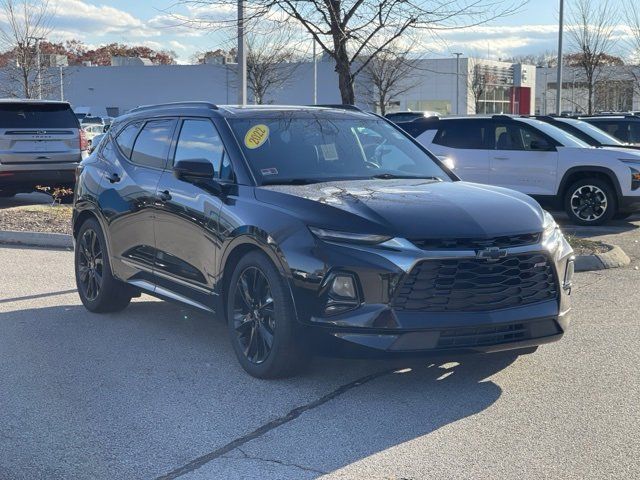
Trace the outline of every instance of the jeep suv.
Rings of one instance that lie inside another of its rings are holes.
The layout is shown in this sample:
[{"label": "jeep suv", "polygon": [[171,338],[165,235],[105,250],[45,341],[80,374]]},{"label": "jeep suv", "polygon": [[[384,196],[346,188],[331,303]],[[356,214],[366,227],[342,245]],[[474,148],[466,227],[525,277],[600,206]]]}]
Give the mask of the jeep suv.
[{"label": "jeep suv", "polygon": [[73,217],[76,280],[81,301],[92,312],[111,312],[123,309],[140,291],[214,313],[227,322],[230,341],[244,370],[257,377],[283,376],[301,367],[311,351],[410,354],[449,351],[489,352],[510,349],[529,353],[538,345],[559,339],[567,328],[573,266],[572,251],[552,217],[527,195],[502,188],[462,182],[427,151],[387,119],[348,108],[294,107],[220,107],[206,103],[181,103],[138,108],[116,120],[95,152],[80,165]]},{"label": "jeep suv", "polygon": [[498,115],[491,117],[476,117],[429,119],[400,125],[423,145],[442,159],[455,164],[455,171],[463,180],[510,188],[530,195],[551,208],[564,208],[571,222],[584,225],[600,225],[614,218],[624,218],[640,210],[640,151],[627,148],[595,148],[551,124],[532,118]]},{"label": "jeep suv", "polygon": [[37,185],[48,186],[73,187],[75,179],[75,170],[81,160],[87,156],[88,143],[76,117],[68,103],[36,100],[1,100],[0,105],[0,196],[9,197],[21,192],[32,192]]}]

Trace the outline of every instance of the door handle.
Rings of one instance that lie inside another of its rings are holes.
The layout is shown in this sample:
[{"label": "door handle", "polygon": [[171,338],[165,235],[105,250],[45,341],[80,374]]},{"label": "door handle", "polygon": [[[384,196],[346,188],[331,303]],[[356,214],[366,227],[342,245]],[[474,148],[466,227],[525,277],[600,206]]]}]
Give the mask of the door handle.
[{"label": "door handle", "polygon": [[160,192],[159,197],[160,200],[164,202],[170,201],[172,197],[169,191],[167,190]]},{"label": "door handle", "polygon": [[501,156],[497,156],[495,157],[494,158],[494,159],[499,160],[509,160],[509,157]]},{"label": "door handle", "polygon": [[121,178],[117,173],[112,173],[108,178],[109,182],[113,184],[118,182],[122,179]]}]

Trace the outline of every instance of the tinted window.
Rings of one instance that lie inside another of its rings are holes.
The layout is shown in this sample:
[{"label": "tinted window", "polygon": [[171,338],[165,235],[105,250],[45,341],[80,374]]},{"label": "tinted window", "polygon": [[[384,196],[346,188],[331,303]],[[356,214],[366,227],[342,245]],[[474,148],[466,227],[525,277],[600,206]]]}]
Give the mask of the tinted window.
[{"label": "tinted window", "polygon": [[433,143],[453,148],[466,149],[486,149],[486,140],[487,122],[471,120],[463,120],[459,121],[447,121],[441,122],[441,126],[434,139]]},{"label": "tinted window", "polygon": [[549,143],[545,137],[533,130],[515,125],[504,125],[498,124],[495,128],[494,133],[496,150],[541,150],[535,145],[548,145]]},{"label": "tinted window", "polygon": [[628,143],[640,142],[640,122],[632,122],[621,120],[586,120],[590,123],[605,131],[605,132],[623,142]]},{"label": "tinted window", "polygon": [[433,130],[437,129],[437,124],[432,121],[426,121],[416,120],[418,121],[398,123],[398,126],[415,138],[423,133],[428,130]]},{"label": "tinted window", "polygon": [[118,136],[116,141],[120,149],[124,155],[128,158],[130,158],[133,147],[134,142],[138,132],[141,123],[134,123],[127,126],[122,130]]},{"label": "tinted window", "polygon": [[221,166],[224,149],[222,142],[218,133],[211,121],[207,120],[185,120],[182,126],[174,158],[174,163],[183,160],[188,160],[205,159],[212,163],[217,175],[221,170]]},{"label": "tinted window", "polygon": [[157,120],[147,122],[140,132],[136,140],[131,157],[131,161],[139,165],[156,168],[164,168],[168,155],[175,125],[175,120]]},{"label": "tinted window", "polygon": [[70,106],[65,104],[44,104],[0,103],[0,128],[44,128],[48,129],[59,128],[79,128],[79,124],[77,119]]}]

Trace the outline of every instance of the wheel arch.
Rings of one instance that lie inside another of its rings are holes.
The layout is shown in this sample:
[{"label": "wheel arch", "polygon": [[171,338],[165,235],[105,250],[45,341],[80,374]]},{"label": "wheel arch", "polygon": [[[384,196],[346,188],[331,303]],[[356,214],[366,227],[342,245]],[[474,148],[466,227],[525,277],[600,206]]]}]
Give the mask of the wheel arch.
[{"label": "wheel arch", "polygon": [[225,295],[228,289],[228,285],[234,269],[238,262],[243,256],[252,251],[258,251],[264,253],[270,259],[284,279],[297,317],[297,311],[294,297],[291,285],[291,275],[290,270],[283,253],[269,234],[262,230],[249,227],[243,227],[228,244],[224,249],[219,262],[219,269],[220,275],[216,288],[220,301],[220,306],[226,319],[226,306]]},{"label": "wheel arch", "polygon": [[622,190],[619,182],[614,172],[610,168],[595,166],[581,166],[579,167],[574,167],[566,171],[560,183],[558,190],[558,196],[562,199],[564,199],[567,188],[577,181],[583,178],[599,178],[609,183],[613,187],[616,194],[616,201],[622,197]]}]

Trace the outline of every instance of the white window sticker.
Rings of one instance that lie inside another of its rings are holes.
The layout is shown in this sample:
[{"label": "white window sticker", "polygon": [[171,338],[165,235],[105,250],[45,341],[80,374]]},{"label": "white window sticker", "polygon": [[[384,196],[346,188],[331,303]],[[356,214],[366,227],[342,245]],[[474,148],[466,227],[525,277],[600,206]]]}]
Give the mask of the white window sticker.
[{"label": "white window sticker", "polygon": [[326,161],[335,161],[339,159],[335,143],[328,144],[323,144],[319,145],[324,159]]}]

